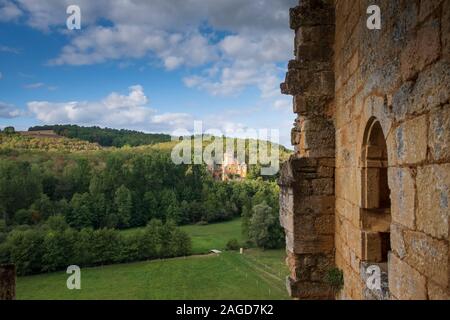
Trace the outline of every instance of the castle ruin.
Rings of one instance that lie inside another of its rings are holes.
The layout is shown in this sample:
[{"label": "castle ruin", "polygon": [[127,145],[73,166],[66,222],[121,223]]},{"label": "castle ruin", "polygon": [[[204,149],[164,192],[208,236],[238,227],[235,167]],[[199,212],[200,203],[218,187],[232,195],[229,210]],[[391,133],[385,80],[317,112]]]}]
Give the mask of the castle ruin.
[{"label": "castle ruin", "polygon": [[[450,0],[300,0],[300,5],[290,10],[290,26],[295,32],[295,59],[289,62],[286,80],[281,86],[282,92],[293,96],[293,110],[297,115],[291,137],[296,153],[283,165],[280,181],[280,220],[286,232],[287,263],[290,269],[287,286],[291,296],[300,299],[450,299],[449,278],[450,134]],[[377,4],[381,13],[381,30],[367,28],[368,8]],[[343,286],[337,290],[326,279],[332,269],[343,272]],[[379,287],[367,285],[376,270],[380,275]]]}]

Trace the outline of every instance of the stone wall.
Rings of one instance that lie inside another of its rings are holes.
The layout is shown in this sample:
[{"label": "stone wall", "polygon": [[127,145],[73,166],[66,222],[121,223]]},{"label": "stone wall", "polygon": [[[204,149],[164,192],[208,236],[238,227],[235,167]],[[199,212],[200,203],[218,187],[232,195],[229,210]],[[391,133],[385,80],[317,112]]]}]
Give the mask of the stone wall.
[{"label": "stone wall", "polygon": [[291,27],[295,32],[295,60],[290,61],[285,83],[281,85],[283,93],[294,95],[294,112],[298,115],[292,131],[292,143],[295,147],[296,153],[283,167],[280,181],[281,191],[280,201],[281,214],[281,222],[286,232],[288,263],[291,273],[287,280],[287,286],[292,296],[303,299],[328,299],[333,297],[333,293],[325,280],[326,274],[334,265],[334,177],[335,131],[333,121],[334,74],[333,69],[334,10],[331,1],[302,1],[301,5],[291,10]]},{"label": "stone wall", "polygon": [[[344,287],[337,297],[343,299],[365,299],[374,298],[367,291],[365,270],[371,259],[370,251],[379,238],[373,228],[388,227],[390,249],[385,271],[388,278],[388,292],[377,297],[397,299],[449,299],[449,273],[450,133],[450,0],[302,0],[299,6],[291,11],[291,25],[296,31],[296,61],[289,64],[289,71],[281,91],[294,95],[294,112],[299,114],[292,134],[296,155],[282,170],[281,220],[287,232],[288,259],[291,270],[289,281],[293,296],[301,298],[316,294],[310,278],[301,286],[302,276],[313,270],[321,270],[323,261],[304,262],[304,254],[328,257],[327,265],[332,262],[344,272]],[[381,181],[379,175],[371,176],[373,163],[368,165],[365,157],[372,149],[365,139],[369,124],[380,123],[387,148],[387,161],[379,159],[379,167],[387,166],[388,185],[390,190],[390,208],[384,211],[382,219],[371,212],[376,206],[369,205],[377,190],[371,187],[371,180]],[[328,160],[326,168],[335,167],[333,192],[329,192],[330,199],[310,199],[305,195],[322,190],[314,180],[323,178],[317,173],[322,171],[320,162],[323,158]],[[335,216],[334,229],[324,228],[334,235],[334,243],[329,242],[321,247],[323,237],[317,224],[311,224],[310,216],[321,218],[323,206],[334,209],[327,214]],[[369,30],[366,26],[367,8],[374,3],[381,8],[382,30]],[[330,76],[334,72],[334,90],[330,90]],[[312,239],[313,246],[306,247],[307,239]],[[309,215],[304,213],[303,207],[310,207]],[[334,23],[336,29],[333,37],[330,33]],[[306,158],[314,158],[312,166]],[[297,249],[307,247],[307,253]],[[377,219],[381,219],[381,223],[372,223]]]},{"label": "stone wall", "polygon": [[15,265],[0,265],[0,300],[15,300],[16,274]]}]

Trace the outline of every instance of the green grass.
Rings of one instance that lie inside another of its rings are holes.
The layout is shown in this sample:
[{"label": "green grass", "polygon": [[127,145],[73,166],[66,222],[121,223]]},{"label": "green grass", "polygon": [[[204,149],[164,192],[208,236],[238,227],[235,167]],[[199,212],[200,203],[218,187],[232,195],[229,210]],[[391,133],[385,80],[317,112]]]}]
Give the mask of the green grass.
[{"label": "green grass", "polygon": [[[219,255],[208,255],[133,263],[112,265],[92,268],[82,268],[81,282],[82,290],[68,290],[66,286],[67,274],[62,272],[23,277],[19,277],[17,283],[17,299],[24,299],[288,299],[284,283],[284,277],[289,273],[284,262],[285,256],[285,250],[270,250],[248,249],[242,256],[236,252],[225,252]],[[229,239],[236,238],[242,243],[241,220],[237,219],[229,222],[205,225],[191,225],[182,227],[192,238],[194,254],[206,253],[211,249],[224,249]],[[121,231],[126,235],[135,232],[140,229],[132,229]]]},{"label": "green grass", "polygon": [[134,263],[113,265],[93,268],[82,268],[81,279],[81,290],[67,290],[66,285],[67,274],[63,272],[23,277],[19,277],[17,283],[17,299],[167,299],[215,299],[219,300],[234,299],[288,299],[284,283],[284,276],[288,272],[283,264],[284,250],[272,250],[263,252],[259,250],[249,250],[243,255],[233,252],[226,252],[218,256],[214,255],[196,256],[181,258]]},{"label": "green grass", "polygon": [[[204,225],[192,225],[182,226],[181,229],[187,232],[190,236],[192,240],[192,250],[193,254],[198,254],[207,253],[212,249],[216,249],[221,250],[225,249],[226,243],[231,239],[236,239],[241,243],[244,241],[241,229],[241,218],[226,222]],[[123,234],[128,235],[136,232],[142,228],[136,228],[121,231]]]}]

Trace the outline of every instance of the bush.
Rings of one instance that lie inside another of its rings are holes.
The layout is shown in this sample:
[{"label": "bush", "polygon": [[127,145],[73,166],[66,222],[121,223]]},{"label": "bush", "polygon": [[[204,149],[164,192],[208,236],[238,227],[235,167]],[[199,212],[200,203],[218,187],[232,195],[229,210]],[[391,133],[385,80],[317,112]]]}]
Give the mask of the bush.
[{"label": "bush", "polygon": [[191,240],[187,234],[170,222],[164,224],[158,220],[152,220],[144,231],[127,236],[122,235],[119,231],[112,229],[101,229],[97,230],[85,229],[79,231],[69,228],[59,216],[50,217],[49,223],[35,228],[23,230],[13,230],[7,235],[6,240],[0,244],[0,263],[12,263],[16,264],[18,274],[23,275],[60,270],[72,264],[80,266],[92,266],[110,264],[120,262],[130,262],[165,257],[185,256],[191,253]]},{"label": "bush", "polygon": [[343,271],[337,268],[333,268],[329,270],[328,271],[325,278],[326,283],[328,283],[332,289],[336,292],[340,291],[343,287],[344,284]]},{"label": "bush", "polygon": [[284,242],[283,230],[280,225],[278,216],[278,212],[274,210],[264,202],[254,206],[252,210],[253,212],[249,222],[248,233],[250,241],[251,240],[259,247],[265,249],[273,249],[280,248]]},{"label": "bush", "polygon": [[228,241],[226,245],[226,249],[229,250],[237,250],[241,247],[237,239],[232,239]]}]

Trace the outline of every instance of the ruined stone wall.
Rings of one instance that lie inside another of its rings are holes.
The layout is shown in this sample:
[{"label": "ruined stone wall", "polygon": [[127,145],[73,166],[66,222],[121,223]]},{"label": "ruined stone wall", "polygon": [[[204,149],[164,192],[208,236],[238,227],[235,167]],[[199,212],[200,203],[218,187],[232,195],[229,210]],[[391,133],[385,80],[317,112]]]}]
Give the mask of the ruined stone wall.
[{"label": "ruined stone wall", "polygon": [[280,182],[281,191],[280,202],[280,220],[286,232],[288,263],[291,273],[287,280],[287,286],[292,296],[303,299],[330,299],[334,296],[325,280],[327,272],[334,266],[334,176],[335,132],[333,122],[334,75],[333,70],[334,9],[331,1],[302,1],[301,5],[291,10],[291,27],[295,32],[295,60],[289,62],[289,70],[282,86],[283,93],[294,96],[294,112],[298,115],[292,131],[292,143],[295,147],[296,153],[283,167]]},{"label": "ruined stone wall", "polygon": [[0,300],[14,300],[16,292],[16,272],[15,265],[0,265]]},{"label": "ruined stone wall", "polygon": [[[388,264],[389,292],[392,298],[405,299],[428,299],[448,298],[449,270],[448,266],[449,236],[448,228],[450,177],[450,61],[450,0],[395,1],[336,0],[335,72],[336,78],[336,236],[336,265],[344,271],[345,287],[340,297],[358,299],[367,298],[361,261],[368,260],[364,215],[365,202],[371,195],[365,180],[371,178],[364,175],[361,162],[364,133],[371,118],[380,122],[386,140],[388,160],[388,175],[391,203],[391,218],[390,233],[391,251]],[[366,25],[368,5],[377,4],[381,8],[382,30],[369,30]]]},{"label": "ruined stone wall", "polygon": [[[344,287],[336,297],[342,299],[449,299],[449,263],[450,143],[450,0],[301,0],[299,6],[291,10],[291,27],[296,31],[296,60],[289,63],[289,71],[281,91],[294,96],[294,112],[298,114],[292,134],[296,155],[283,167],[281,176],[280,217],[287,234],[288,263],[291,271],[287,286],[295,298],[330,298],[330,291],[323,279],[327,269],[335,265],[344,272]],[[388,278],[383,292],[377,293],[366,289],[367,267],[379,262]],[[380,170],[387,166],[387,177],[390,194],[390,208],[377,209],[376,200],[380,191],[374,186],[381,183]],[[387,151],[386,160],[366,136],[370,125],[380,124]],[[366,25],[368,7],[375,4],[381,7],[382,30],[369,30]],[[380,231],[389,235],[390,248],[387,262],[380,259]],[[334,224],[328,222],[329,217],[336,219]],[[329,170],[335,166],[334,176]],[[335,241],[328,240],[331,234]]]}]

